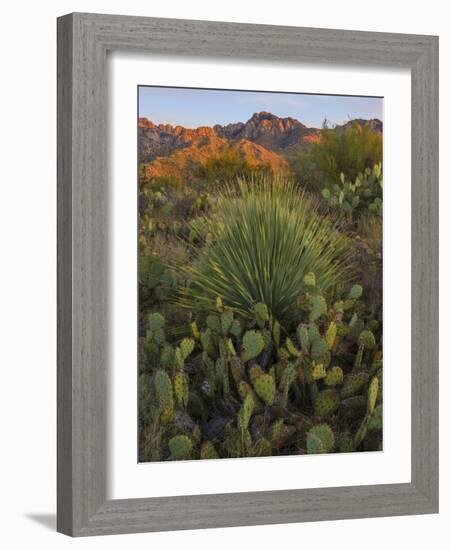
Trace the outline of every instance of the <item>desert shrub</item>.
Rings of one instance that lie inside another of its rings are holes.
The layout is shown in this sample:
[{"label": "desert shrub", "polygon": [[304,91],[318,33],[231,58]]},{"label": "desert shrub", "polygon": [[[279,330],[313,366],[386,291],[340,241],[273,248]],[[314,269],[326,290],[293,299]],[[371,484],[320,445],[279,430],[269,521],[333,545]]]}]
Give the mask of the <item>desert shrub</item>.
[{"label": "desert shrub", "polygon": [[160,176],[155,176],[149,177],[146,173],[146,165],[141,163],[139,177],[140,187],[151,190],[160,191],[164,191],[167,189],[176,189],[183,188],[184,184],[181,179],[177,177],[172,175]]},{"label": "desert shrub", "polygon": [[359,285],[345,288],[333,304],[316,285],[314,273],[307,273],[298,309],[299,325],[286,335],[263,303],[255,304],[251,315],[245,321],[217,299],[214,311],[204,320],[193,321],[191,334],[173,343],[167,339],[167,320],[159,313],[149,314],[145,336],[140,340],[141,374],[139,379],[140,407],[139,449],[140,461],[235,457],[382,450],[382,355],[380,349],[381,324],[364,317],[361,299],[363,288]]},{"label": "desert shrub", "polygon": [[228,187],[219,195],[217,213],[211,226],[212,243],[199,250],[195,261],[183,269],[191,284],[182,291],[179,303],[185,307],[195,309],[211,309],[218,295],[224,304],[245,317],[250,316],[255,303],[262,302],[267,306],[271,315],[281,321],[288,319],[303,289],[303,276],[313,270],[318,285],[327,293],[346,282],[350,274],[350,261],[351,250],[347,237],[338,231],[330,219],[319,215],[317,202],[298,190],[294,184],[285,178],[277,177],[254,180],[238,180],[238,190]]},{"label": "desert shrub", "polygon": [[198,164],[193,171],[195,177],[202,180],[207,184],[216,183],[220,184],[233,181],[239,178],[249,178],[253,176],[257,173],[262,174],[271,174],[272,172],[270,165],[253,166],[244,158],[239,156],[234,150],[230,149],[219,155],[209,157],[205,164]]},{"label": "desert shrub", "polygon": [[382,134],[374,130],[367,124],[362,124],[354,122],[344,127],[328,128],[325,122],[322,132],[321,141],[307,148],[302,148],[291,158],[291,165],[298,180],[301,184],[306,185],[312,190],[320,191],[323,187],[339,182],[341,173],[344,173],[347,179],[353,182],[359,174],[364,172],[367,167],[371,167],[382,162]]}]

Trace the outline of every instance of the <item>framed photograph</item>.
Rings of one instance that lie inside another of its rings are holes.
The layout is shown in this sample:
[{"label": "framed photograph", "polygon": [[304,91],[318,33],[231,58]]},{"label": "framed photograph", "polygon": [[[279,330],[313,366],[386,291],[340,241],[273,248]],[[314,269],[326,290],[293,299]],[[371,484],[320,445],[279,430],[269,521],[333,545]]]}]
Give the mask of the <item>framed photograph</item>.
[{"label": "framed photograph", "polygon": [[438,37],[74,13],[58,19],[58,531],[76,536],[434,513],[438,508]]}]

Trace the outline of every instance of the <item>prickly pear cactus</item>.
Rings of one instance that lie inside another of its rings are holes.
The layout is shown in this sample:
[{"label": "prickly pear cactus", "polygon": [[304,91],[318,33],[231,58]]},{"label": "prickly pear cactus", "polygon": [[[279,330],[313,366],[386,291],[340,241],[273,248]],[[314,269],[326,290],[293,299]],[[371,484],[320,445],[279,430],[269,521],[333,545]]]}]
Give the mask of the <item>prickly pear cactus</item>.
[{"label": "prickly pear cactus", "polygon": [[327,312],[327,305],[324,297],[318,294],[311,297],[311,310],[309,316],[309,320],[312,322],[316,321],[320,317]]},{"label": "prickly pear cactus", "polygon": [[263,375],[264,373],[263,369],[258,365],[253,365],[249,370],[249,375],[250,381],[254,384],[256,380],[259,376]]},{"label": "prickly pear cactus", "polygon": [[310,429],[307,434],[307,454],[329,453],[332,451],[335,443],[335,438],[332,430],[328,424],[319,424]]},{"label": "prickly pear cactus", "polygon": [[192,440],[188,436],[184,435],[178,435],[173,437],[169,440],[168,445],[170,452],[172,456],[175,460],[185,460],[189,458],[193,447]]},{"label": "prickly pear cactus", "polygon": [[359,344],[364,346],[368,349],[371,350],[375,348],[376,346],[376,342],[374,334],[369,330],[363,330],[360,335],[359,338]]},{"label": "prickly pear cactus", "polygon": [[311,367],[311,376],[314,381],[320,380],[325,378],[327,373],[325,368],[323,364],[319,363],[319,364],[312,363],[314,364]]},{"label": "prickly pear cactus", "polygon": [[312,273],[305,275],[303,297],[294,303],[296,331],[290,323],[280,325],[264,303],[255,303],[247,318],[218,301],[208,312],[190,313],[185,322],[191,332],[173,344],[176,334],[158,312],[142,319],[139,342],[140,372],[139,385],[140,455],[152,460],[212,459],[226,457],[285,455],[294,453],[320,453],[380,450],[382,438],[382,351],[376,340],[382,334],[381,315],[370,319],[367,305],[359,301],[363,293],[360,285],[339,291],[333,305],[328,304]]},{"label": "prickly pear cactus", "polygon": [[192,336],[196,339],[194,340],[199,340],[200,338],[200,334],[197,323],[194,321],[192,322],[191,323],[191,328]]},{"label": "prickly pear cactus", "polygon": [[255,404],[252,394],[248,393],[245,398],[239,413],[238,417],[238,421],[239,429],[243,432],[248,429],[249,423],[254,410]]},{"label": "prickly pear cactus", "polygon": [[297,333],[297,338],[300,343],[301,348],[304,353],[308,353],[310,349],[310,344],[308,326],[305,324],[300,324],[297,328],[296,335]]},{"label": "prickly pear cactus", "polygon": [[315,274],[311,272],[307,272],[303,278],[303,281],[306,286],[313,287],[316,285],[316,281]]},{"label": "prickly pear cactus", "polygon": [[164,407],[170,403],[173,399],[172,384],[170,378],[166,372],[162,370],[156,370],[154,377],[154,383],[155,387],[159,400],[161,406]]},{"label": "prickly pear cactus", "polygon": [[280,344],[281,332],[281,327],[279,322],[275,320],[273,324],[272,334],[275,345],[278,348]]},{"label": "prickly pear cactus", "polygon": [[311,351],[311,357],[312,357],[316,359],[321,357],[328,351],[328,347],[325,339],[324,338],[320,336],[312,340]]},{"label": "prickly pear cactus", "polygon": [[268,322],[270,318],[269,312],[267,307],[266,304],[262,303],[257,303],[254,307],[254,311],[256,320],[259,327],[262,328],[265,326],[266,322]]},{"label": "prickly pear cactus", "polygon": [[378,394],[378,389],[379,385],[378,378],[374,377],[371,381],[369,385],[368,392],[367,411],[368,415],[372,415],[373,412],[375,408]]},{"label": "prickly pear cactus", "polygon": [[376,406],[373,412],[369,426],[370,431],[371,430],[381,430],[382,428],[382,417],[383,415],[382,406],[381,404]]},{"label": "prickly pear cactus", "polygon": [[230,330],[233,323],[233,314],[231,310],[228,310],[221,313],[220,318],[221,328],[223,336],[227,336]]},{"label": "prickly pear cactus", "polygon": [[315,401],[314,406],[314,411],[316,415],[321,417],[325,417],[333,413],[338,407],[340,403],[340,397],[338,392],[334,390],[330,389],[331,390],[324,390],[319,393]]},{"label": "prickly pear cactus", "polygon": [[368,381],[369,375],[365,372],[357,372],[359,373],[347,375],[345,378],[343,387],[341,391],[341,395],[343,399],[349,397],[358,393],[365,386]]},{"label": "prickly pear cactus", "polygon": [[286,338],[285,345],[287,350],[292,357],[300,357],[300,352],[294,344],[290,338]]},{"label": "prickly pear cactus", "polygon": [[263,374],[256,379],[254,385],[255,390],[258,397],[262,399],[266,405],[272,405],[274,401],[276,392],[276,388],[275,383],[272,377],[268,374]]},{"label": "prickly pear cactus", "polygon": [[325,339],[329,350],[332,350],[336,338],[337,332],[337,326],[335,322],[334,321],[329,324],[329,325],[326,332]]},{"label": "prickly pear cactus", "polygon": [[200,454],[200,458],[203,459],[215,459],[219,458],[219,456],[212,442],[208,441],[206,441],[201,447]]},{"label": "prickly pear cactus", "polygon": [[211,314],[210,316],[209,314],[206,320],[207,327],[212,331],[217,334],[221,334],[221,325],[220,318],[219,316],[215,314]]},{"label": "prickly pear cactus", "polygon": [[355,286],[354,284],[348,294],[347,298],[351,300],[355,300],[359,299],[362,295],[363,293],[363,289],[361,285],[357,284]]},{"label": "prickly pear cactus", "polygon": [[168,370],[172,370],[174,368],[175,364],[175,351],[173,347],[169,344],[165,344],[161,352],[160,360],[161,364],[164,368]]},{"label": "prickly pear cactus", "polygon": [[335,366],[327,370],[324,380],[325,385],[328,386],[336,386],[342,384],[344,379],[344,375],[342,370],[339,366]]},{"label": "prickly pear cactus", "polygon": [[234,319],[229,330],[230,334],[231,334],[237,338],[240,338],[242,333],[242,327],[240,322],[236,319]]},{"label": "prickly pear cactus", "polygon": [[180,344],[180,348],[183,359],[186,360],[193,351],[195,346],[195,341],[191,338],[184,338],[181,342]]},{"label": "prickly pear cactus", "polygon": [[174,388],[175,395],[178,403],[182,408],[186,409],[188,404],[189,394],[189,380],[187,375],[183,372],[177,372],[175,375],[173,384]]},{"label": "prickly pear cactus", "polygon": [[211,357],[214,357],[216,353],[216,349],[213,341],[211,329],[208,328],[200,334],[200,339],[202,346],[203,350]]},{"label": "prickly pear cactus", "polygon": [[243,347],[244,349],[242,358],[245,362],[255,358],[264,350],[265,344],[263,337],[260,332],[254,330],[250,330],[245,333],[243,339]]},{"label": "prickly pear cactus", "polygon": [[149,329],[154,332],[163,328],[165,324],[165,320],[163,316],[161,314],[157,313],[153,313],[149,315]]},{"label": "prickly pear cactus", "polygon": [[162,423],[168,423],[173,419],[174,411],[174,404],[172,383],[166,372],[162,370],[157,370],[154,377],[154,383],[157,394],[158,395],[160,411],[160,418]]},{"label": "prickly pear cactus", "polygon": [[291,386],[294,382],[297,376],[297,371],[294,365],[288,364],[284,369],[281,376],[280,381],[280,386],[282,393],[282,405],[286,408],[287,404],[289,394],[289,390]]}]

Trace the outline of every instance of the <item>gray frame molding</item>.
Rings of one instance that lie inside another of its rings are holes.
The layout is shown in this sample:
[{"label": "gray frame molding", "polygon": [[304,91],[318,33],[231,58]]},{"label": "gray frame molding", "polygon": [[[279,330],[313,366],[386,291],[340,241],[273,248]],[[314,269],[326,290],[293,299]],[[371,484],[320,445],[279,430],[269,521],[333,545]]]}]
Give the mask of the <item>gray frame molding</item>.
[{"label": "gray frame molding", "polygon": [[[75,536],[283,523],[381,516],[434,513],[438,512],[438,37],[380,33],[74,13],[58,18],[58,484],[57,531]],[[412,483],[399,484],[119,500],[106,500],[106,394],[108,306],[107,302],[108,198],[106,148],[106,51],[128,49],[156,54],[207,56],[283,61],[408,67],[412,73]]]}]

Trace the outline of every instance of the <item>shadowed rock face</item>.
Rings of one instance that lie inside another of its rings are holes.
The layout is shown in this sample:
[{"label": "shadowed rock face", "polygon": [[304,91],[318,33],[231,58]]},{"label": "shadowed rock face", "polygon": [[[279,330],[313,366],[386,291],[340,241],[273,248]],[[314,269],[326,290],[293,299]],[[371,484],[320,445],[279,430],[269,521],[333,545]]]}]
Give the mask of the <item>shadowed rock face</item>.
[{"label": "shadowed rock face", "polygon": [[[140,162],[155,164],[153,172],[160,174],[164,173],[164,166],[170,173],[169,166],[181,167],[188,163],[188,159],[201,161],[209,156],[222,153],[228,149],[232,149],[253,164],[269,163],[275,171],[283,171],[287,165],[284,157],[291,149],[319,142],[323,131],[316,128],[309,128],[293,117],[281,118],[269,112],[263,111],[253,115],[246,123],[239,122],[222,126],[190,128],[168,124],[155,124],[146,118],[139,118],[138,130]],[[355,122],[362,125],[369,124],[373,130],[382,132],[382,122],[377,119],[366,120],[358,119],[336,128],[342,129]]]}]

